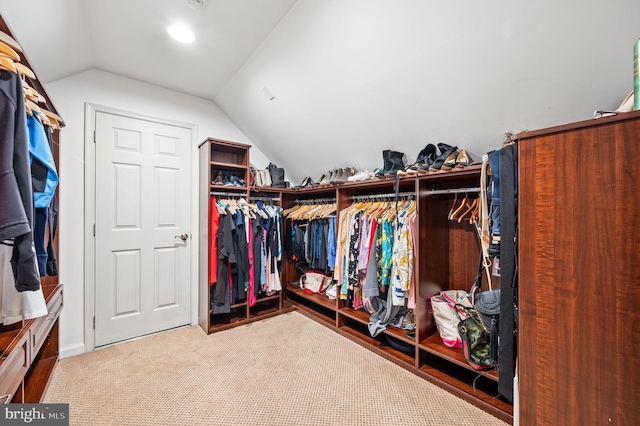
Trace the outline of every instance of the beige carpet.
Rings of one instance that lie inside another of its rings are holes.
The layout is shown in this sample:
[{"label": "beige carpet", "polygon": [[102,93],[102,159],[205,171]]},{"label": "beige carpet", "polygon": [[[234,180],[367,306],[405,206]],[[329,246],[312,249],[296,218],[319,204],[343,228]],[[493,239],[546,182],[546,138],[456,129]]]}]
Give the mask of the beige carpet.
[{"label": "beige carpet", "polygon": [[400,425],[506,425],[503,422],[296,312],[207,336],[199,327],[187,327],[117,345],[60,361],[44,399],[48,403],[70,403],[71,425]]}]

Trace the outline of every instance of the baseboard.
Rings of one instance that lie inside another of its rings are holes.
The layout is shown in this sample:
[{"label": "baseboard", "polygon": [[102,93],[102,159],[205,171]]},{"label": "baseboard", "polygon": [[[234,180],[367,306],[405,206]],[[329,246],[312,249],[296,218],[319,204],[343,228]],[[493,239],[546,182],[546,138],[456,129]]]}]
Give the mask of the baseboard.
[{"label": "baseboard", "polygon": [[59,354],[59,358],[62,359],[82,354],[85,352],[85,345],[82,343],[74,345],[72,345],[64,348],[60,348]]}]

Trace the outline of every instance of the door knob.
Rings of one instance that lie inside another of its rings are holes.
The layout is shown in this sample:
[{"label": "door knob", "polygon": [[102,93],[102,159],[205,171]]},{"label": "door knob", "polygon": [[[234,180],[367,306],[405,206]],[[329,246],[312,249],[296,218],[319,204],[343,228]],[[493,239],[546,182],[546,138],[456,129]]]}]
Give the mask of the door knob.
[{"label": "door knob", "polygon": [[184,243],[188,238],[188,234],[181,234],[183,235],[178,235],[173,238],[180,238]]}]

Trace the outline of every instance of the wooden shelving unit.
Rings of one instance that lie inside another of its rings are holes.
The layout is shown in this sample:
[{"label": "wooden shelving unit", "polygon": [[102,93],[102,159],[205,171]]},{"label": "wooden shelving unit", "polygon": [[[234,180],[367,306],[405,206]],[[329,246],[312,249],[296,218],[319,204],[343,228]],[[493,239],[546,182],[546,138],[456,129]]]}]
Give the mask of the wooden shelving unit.
[{"label": "wooden shelving unit", "polygon": [[[285,306],[293,306],[302,313],[406,369],[434,383],[507,422],[513,422],[513,406],[497,396],[498,371],[476,371],[465,361],[460,349],[446,348],[438,335],[427,300],[441,290],[454,289],[469,290],[476,274],[480,247],[472,224],[446,220],[454,195],[431,196],[429,191],[478,187],[480,182],[480,166],[476,165],[460,170],[444,171],[400,179],[400,192],[414,192],[418,204],[419,238],[413,254],[416,260],[414,272],[417,277],[416,339],[406,336],[406,330],[390,326],[374,339],[368,332],[369,315],[366,311],[347,308],[341,300],[330,300],[325,295],[308,294],[295,285],[285,286]],[[339,212],[351,205],[354,196],[393,193],[394,177],[383,177],[378,179],[280,191],[284,208],[292,207],[296,200],[336,198]],[[282,285],[295,282],[300,278],[293,262],[285,261]],[[394,338],[412,349],[406,353],[389,346],[386,336]],[[492,281],[494,287],[499,287],[499,278]]]},{"label": "wooden shelving unit", "polygon": [[[247,185],[249,184],[250,156],[250,145],[212,138],[208,138],[199,145],[200,161],[200,196],[199,205],[200,217],[199,226],[200,230],[199,241],[199,324],[207,334],[231,328],[276,315],[293,309],[290,305],[287,309],[282,305],[282,291],[270,296],[258,298],[254,306],[250,306],[246,297],[241,301],[230,306],[231,312],[223,314],[214,314],[211,310],[209,271],[210,266],[209,237],[210,214],[209,209],[210,198],[213,193],[219,198],[224,198],[221,193],[236,197],[241,196],[250,201],[253,191],[247,186],[234,186],[214,184],[214,180],[219,171],[232,173],[242,178]],[[269,192],[270,188],[266,188],[260,194],[269,193],[279,196],[279,192]]]},{"label": "wooden shelving unit", "polygon": [[[59,275],[41,277],[40,281],[47,306],[48,315],[41,317],[22,321],[8,326],[0,325],[0,402],[23,403],[39,403],[48,385],[59,358],[59,318],[63,301],[63,285],[59,283]],[[37,73],[30,64],[25,52],[20,53],[21,63],[36,72],[35,80],[24,76],[27,83],[38,91],[45,99],[42,104],[49,111],[58,114],[42,83],[37,77]],[[52,130],[53,147],[52,152],[58,173],[60,174],[59,152],[60,130]],[[0,30],[13,38],[13,33],[0,15]],[[54,249],[59,258],[58,231],[53,242]],[[59,203],[60,198],[58,186],[55,196]],[[59,124],[64,128],[64,123]]]}]

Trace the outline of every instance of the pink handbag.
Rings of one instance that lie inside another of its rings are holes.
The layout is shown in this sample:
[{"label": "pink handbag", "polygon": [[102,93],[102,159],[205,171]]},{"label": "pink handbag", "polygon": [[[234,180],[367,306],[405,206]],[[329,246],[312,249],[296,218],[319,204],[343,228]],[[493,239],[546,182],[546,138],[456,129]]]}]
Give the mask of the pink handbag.
[{"label": "pink handbag", "polygon": [[[445,290],[436,295],[431,297],[431,305],[433,314],[439,334],[444,344],[449,347],[458,348],[462,348],[462,341],[458,331],[458,325],[460,321],[455,305],[458,304],[472,308],[468,293],[462,290]],[[460,314],[465,317],[463,313]]]}]

